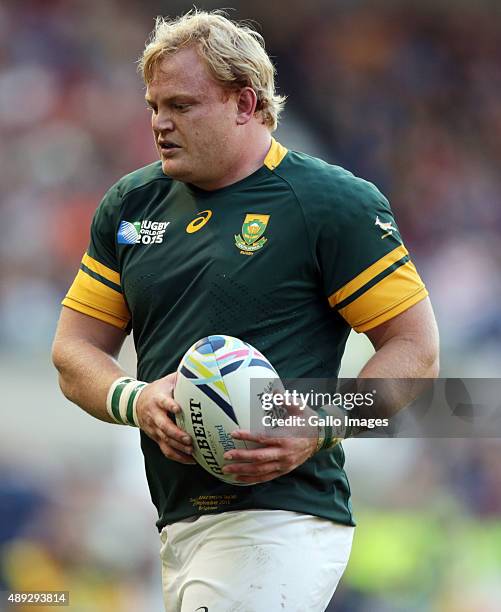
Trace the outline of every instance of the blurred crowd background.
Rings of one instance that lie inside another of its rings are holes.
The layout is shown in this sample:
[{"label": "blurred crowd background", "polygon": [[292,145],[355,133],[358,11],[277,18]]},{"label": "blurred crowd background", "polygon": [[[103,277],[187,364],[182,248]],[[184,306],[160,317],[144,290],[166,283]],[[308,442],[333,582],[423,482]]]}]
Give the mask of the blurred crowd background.
[{"label": "blurred crowd background", "polygon": [[[3,393],[0,434],[0,588],[71,590],[71,610],[82,612],[152,612],[162,609],[154,512],[148,497],[136,431],[100,424],[68,404],[60,395],[48,358],[60,302],[74,276],[86,245],[92,213],[106,189],[124,174],[155,159],[143,88],[134,66],[157,14],[176,16],[192,7],[190,2],[141,0],[9,0],[0,3],[0,359]],[[257,21],[277,66],[279,90],[290,97],[277,137],[284,145],[318,155],[376,183],[390,199],[407,246],[430,291],[442,336],[442,376],[497,377],[501,369],[501,171],[501,10],[496,2],[458,0],[410,1],[303,0],[234,2],[231,17]],[[337,612],[491,612],[501,609],[501,447],[497,440],[353,440],[344,444],[359,525],[351,563],[331,608]],[[367,345],[357,336],[351,341],[343,372],[352,376],[367,355]],[[134,357],[129,344],[123,358],[133,369]],[[198,2],[199,8],[220,8],[215,2]]]}]

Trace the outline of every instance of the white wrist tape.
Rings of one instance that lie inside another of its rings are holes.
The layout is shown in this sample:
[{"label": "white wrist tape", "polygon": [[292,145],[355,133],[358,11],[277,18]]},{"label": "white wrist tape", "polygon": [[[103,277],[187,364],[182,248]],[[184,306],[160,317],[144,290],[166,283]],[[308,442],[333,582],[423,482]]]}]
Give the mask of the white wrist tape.
[{"label": "white wrist tape", "polygon": [[107,396],[106,407],[108,413],[118,424],[129,425],[139,427],[136,409],[138,399],[142,391],[148,384],[129,377],[120,377],[112,383]]}]

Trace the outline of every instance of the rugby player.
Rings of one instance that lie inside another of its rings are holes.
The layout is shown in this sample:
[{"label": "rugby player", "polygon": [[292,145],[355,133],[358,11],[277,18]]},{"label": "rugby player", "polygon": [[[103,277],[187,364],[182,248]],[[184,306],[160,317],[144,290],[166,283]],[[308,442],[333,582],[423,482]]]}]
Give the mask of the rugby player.
[{"label": "rugby player", "polygon": [[[435,320],[424,285],[410,260],[386,198],[371,184],[343,169],[285,147],[272,138],[285,100],[275,92],[273,67],[258,33],[219,14],[195,11],[174,20],[159,19],[140,61],[159,160],[120,179],[105,195],[94,216],[89,247],[64,302],[52,352],[64,395],[99,420],[139,427],[150,493],[158,511],[166,611],[321,611],[326,608],[346,566],[351,548],[354,526],[342,447],[311,438],[268,439],[264,449],[234,452],[227,471],[237,474],[241,483],[258,482],[251,486],[234,486],[215,479],[192,460],[192,441],[175,425],[172,416],[179,408],[173,399],[174,373],[182,354],[198,339],[211,334],[227,334],[248,341],[265,354],[283,377],[336,377],[350,329],[367,334],[376,350],[359,375],[364,378],[437,376],[438,344]],[[133,332],[138,361],[138,379],[128,376],[116,359],[127,333]],[[239,432],[241,439],[257,439],[249,432]]]}]

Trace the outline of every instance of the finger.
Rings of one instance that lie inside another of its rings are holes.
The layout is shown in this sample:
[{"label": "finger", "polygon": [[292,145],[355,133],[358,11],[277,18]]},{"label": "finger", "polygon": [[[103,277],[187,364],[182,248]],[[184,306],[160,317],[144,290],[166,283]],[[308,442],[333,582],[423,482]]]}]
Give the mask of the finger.
[{"label": "finger", "polygon": [[247,430],[239,429],[232,432],[231,436],[236,439],[255,442],[260,444],[271,445],[279,445],[283,442],[283,438],[279,438],[273,437],[266,435],[261,434],[253,433]]},{"label": "finger", "polygon": [[190,436],[186,432],[172,423],[163,431],[165,431],[169,439],[173,440],[182,445],[192,446],[192,440]]},{"label": "finger", "polygon": [[274,461],[260,464],[252,463],[238,463],[226,465],[222,468],[223,473],[228,474],[235,474],[247,476],[259,476],[271,474],[284,471],[281,464],[278,462]]},{"label": "finger", "polygon": [[225,460],[236,462],[243,462],[252,463],[261,462],[278,461],[283,455],[282,449],[274,447],[266,447],[268,448],[250,449],[235,449],[226,452],[223,456]]},{"label": "finger", "polygon": [[175,439],[181,443],[187,444],[191,444],[191,438],[186,432],[176,425],[176,423],[163,412],[159,409],[152,418],[152,426],[163,432],[164,435]]},{"label": "finger", "polygon": [[174,440],[180,445],[191,446],[192,442],[191,437],[183,430],[176,425],[175,422],[164,413],[159,413],[154,415],[153,423],[153,427],[162,433],[164,437]]},{"label": "finger", "polygon": [[195,465],[196,461],[189,455],[187,455],[174,449],[168,444],[164,442],[158,442],[159,446],[163,454],[168,458],[179,462],[184,464],[188,464]]},{"label": "finger", "polygon": [[170,447],[175,449],[179,451],[184,454],[191,456],[193,453],[193,446],[190,444],[183,444],[172,438],[168,437],[167,437],[165,441]]},{"label": "finger", "polygon": [[173,414],[178,414],[181,412],[181,408],[179,404],[171,397],[163,393],[155,395],[153,399],[157,406],[158,406],[164,410],[169,412]]},{"label": "finger", "polygon": [[179,442],[175,439],[169,436],[164,430],[157,427],[153,430],[152,435],[153,439],[158,442],[162,442],[188,455],[192,455],[193,451],[193,448],[191,440],[187,435],[182,437],[183,442]]}]

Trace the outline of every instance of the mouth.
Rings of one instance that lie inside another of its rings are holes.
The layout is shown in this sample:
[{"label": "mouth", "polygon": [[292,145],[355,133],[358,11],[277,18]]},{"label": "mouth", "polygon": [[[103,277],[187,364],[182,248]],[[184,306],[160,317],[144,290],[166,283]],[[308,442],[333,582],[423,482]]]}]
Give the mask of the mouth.
[{"label": "mouth", "polygon": [[170,141],[158,141],[158,145],[161,151],[165,152],[181,148],[179,145]]}]

